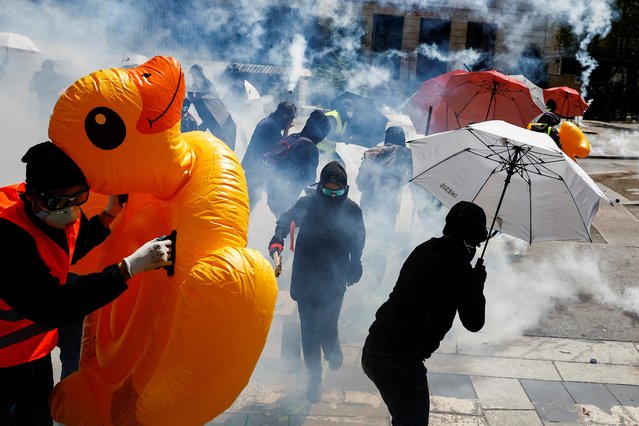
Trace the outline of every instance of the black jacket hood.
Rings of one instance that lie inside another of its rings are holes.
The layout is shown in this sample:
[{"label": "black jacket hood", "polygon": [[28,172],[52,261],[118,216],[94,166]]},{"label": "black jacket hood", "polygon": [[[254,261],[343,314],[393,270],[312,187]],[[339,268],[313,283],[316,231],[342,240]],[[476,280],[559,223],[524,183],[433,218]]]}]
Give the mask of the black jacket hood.
[{"label": "black jacket hood", "polygon": [[304,127],[300,133],[300,135],[309,139],[314,143],[317,144],[323,140],[327,136],[330,131],[330,125],[328,117],[320,110],[314,110],[308,118]]}]

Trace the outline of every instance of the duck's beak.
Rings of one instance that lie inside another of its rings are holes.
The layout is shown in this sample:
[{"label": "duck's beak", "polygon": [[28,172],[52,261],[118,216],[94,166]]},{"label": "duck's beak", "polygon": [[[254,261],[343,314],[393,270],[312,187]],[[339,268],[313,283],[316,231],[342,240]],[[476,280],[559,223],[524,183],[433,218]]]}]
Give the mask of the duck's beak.
[{"label": "duck's beak", "polygon": [[140,93],[142,100],[142,113],[137,123],[137,129],[140,133],[147,134],[159,133],[173,127],[181,118],[181,109],[185,93],[184,74],[178,62],[173,58],[161,56],[156,56],[140,66],[127,70]]}]

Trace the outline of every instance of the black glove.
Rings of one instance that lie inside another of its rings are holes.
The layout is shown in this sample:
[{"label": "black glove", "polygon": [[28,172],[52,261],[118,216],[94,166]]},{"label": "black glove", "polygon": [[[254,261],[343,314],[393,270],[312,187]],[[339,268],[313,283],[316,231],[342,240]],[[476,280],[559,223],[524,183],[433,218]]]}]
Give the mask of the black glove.
[{"label": "black glove", "polygon": [[478,262],[475,266],[471,271],[471,279],[470,279],[472,287],[479,290],[479,291],[483,292],[484,285],[487,275],[485,267],[483,264]]},{"label": "black glove", "polygon": [[283,248],[283,243],[284,243],[283,239],[276,236],[273,236],[273,237],[270,242],[268,248],[269,254],[272,258],[275,252],[279,254],[282,252]]},{"label": "black glove", "polygon": [[361,261],[352,261],[350,264],[348,273],[347,282],[347,286],[351,286],[359,281],[362,275],[362,266]]}]

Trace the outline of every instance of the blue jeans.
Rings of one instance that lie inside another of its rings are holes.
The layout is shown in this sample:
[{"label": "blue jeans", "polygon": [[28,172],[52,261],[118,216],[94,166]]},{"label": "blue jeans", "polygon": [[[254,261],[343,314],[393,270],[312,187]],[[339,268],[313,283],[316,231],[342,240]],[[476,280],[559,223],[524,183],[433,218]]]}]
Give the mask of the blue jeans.
[{"label": "blue jeans", "polygon": [[427,372],[423,362],[402,359],[392,354],[376,351],[372,343],[373,339],[369,336],[366,340],[363,350],[362,359],[362,365],[364,372],[373,382],[378,389],[391,414],[393,426],[419,426],[428,425],[429,412],[430,408]]}]

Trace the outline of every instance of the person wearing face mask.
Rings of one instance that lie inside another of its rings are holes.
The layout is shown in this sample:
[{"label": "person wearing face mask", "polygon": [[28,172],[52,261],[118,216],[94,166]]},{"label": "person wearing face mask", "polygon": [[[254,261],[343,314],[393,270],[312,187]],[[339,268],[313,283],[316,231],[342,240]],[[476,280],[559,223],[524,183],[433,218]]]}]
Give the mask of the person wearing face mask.
[{"label": "person wearing face mask", "polygon": [[327,137],[321,142],[317,146],[320,156],[320,165],[325,164],[331,161],[337,161],[344,167],[344,162],[340,155],[336,152],[337,142],[348,143],[347,130],[349,121],[352,117],[354,113],[354,102],[350,99],[345,97],[339,104],[336,109],[328,111],[324,114],[329,118],[331,129]]},{"label": "person wearing face mask", "polygon": [[342,166],[334,160],[322,169],[316,193],[301,197],[292,208],[281,215],[277,221],[274,235],[269,244],[269,254],[273,257],[282,252],[284,240],[289,233],[291,222],[295,222],[299,229],[293,261],[290,291],[292,299],[297,302],[300,319],[302,350],[309,377],[307,397],[312,403],[321,400],[322,366],[321,360],[322,350],[332,370],[340,369],[343,361],[343,356],[338,336],[338,321],[346,288],[358,282],[362,274],[361,256],[364,247],[365,231],[362,213],[358,205],[348,198],[347,174]]},{"label": "person wearing face mask", "polygon": [[69,267],[105,239],[110,233],[108,227],[122,209],[115,196],[111,196],[107,205],[101,213],[88,220],[79,207],[89,199],[89,188],[83,174],[74,161],[52,143],[47,141],[30,148],[22,159],[26,166],[26,182],[0,188],[0,234],[4,237],[0,252],[3,276],[0,292],[0,425],[52,425],[52,419],[49,411],[48,400],[53,384],[51,353],[58,339],[58,328],[78,320],[115,299],[127,289],[127,281],[136,274],[171,264],[171,241],[151,240],[121,261],[89,275],[69,277]]},{"label": "person wearing face mask", "polygon": [[471,262],[479,245],[487,239],[486,217],[482,208],[471,202],[461,201],[452,207],[447,215],[442,237],[432,238],[415,248],[403,264],[393,291],[377,311],[365,342],[361,361],[364,372],[371,379],[378,389],[391,414],[393,425],[427,425],[429,416],[429,394],[426,370],[424,362],[438,347],[458,314],[463,326],[471,332],[478,332],[484,325],[486,300],[483,294],[486,272],[482,261],[472,268]]}]

